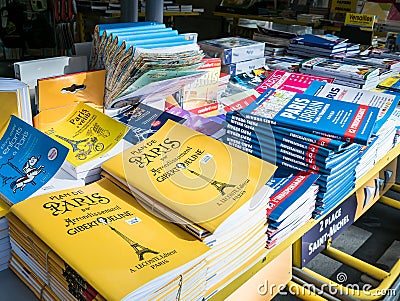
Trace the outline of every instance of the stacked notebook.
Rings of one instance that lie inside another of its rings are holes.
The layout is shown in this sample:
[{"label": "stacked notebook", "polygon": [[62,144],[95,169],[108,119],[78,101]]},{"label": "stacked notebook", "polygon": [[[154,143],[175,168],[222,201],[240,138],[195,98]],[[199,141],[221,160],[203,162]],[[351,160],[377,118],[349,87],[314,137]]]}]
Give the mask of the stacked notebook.
[{"label": "stacked notebook", "polygon": [[[106,72],[105,91],[105,108],[109,109],[121,107],[130,104],[136,100],[163,92],[171,81],[175,83],[174,87],[178,86],[177,89],[197,78],[201,73],[195,71],[200,65],[203,54],[196,43],[192,40],[186,40],[185,35],[180,35],[177,30],[167,27],[163,24],[158,24],[154,22],[138,22],[134,23],[102,24],[95,26],[93,45],[93,56],[91,65],[92,69],[104,68]],[[177,91],[167,90],[165,97]],[[150,83],[153,83],[152,89],[146,88]],[[170,80],[163,85],[159,83],[165,80]],[[182,85],[176,85],[176,78],[181,78],[177,81]]]},{"label": "stacked notebook", "polygon": [[229,276],[235,271],[240,271],[252,263],[251,259],[265,251],[266,231],[266,211],[271,190],[266,184],[275,170],[275,166],[238,150],[172,121],[167,121],[164,126],[150,137],[119,155],[112,158],[103,164],[104,175],[123,188],[131,192],[143,205],[154,213],[179,225],[202,240],[211,249],[207,257],[208,267],[207,296],[212,295],[233,278]]},{"label": "stacked notebook", "polygon": [[302,57],[329,57],[335,54],[346,53],[347,46],[346,39],[340,38],[336,36],[332,35],[322,35],[304,34],[291,39],[287,53],[290,55],[296,55]]},{"label": "stacked notebook", "polygon": [[281,242],[294,232],[311,218],[315,208],[318,187],[315,183],[319,175],[290,169],[282,167],[279,167],[274,174],[268,184],[274,191],[270,198],[267,211],[268,223],[267,233],[268,237],[266,245],[269,250]]},{"label": "stacked notebook", "polygon": [[[379,109],[362,104],[340,101],[329,98],[313,96],[316,93],[300,94],[283,90],[277,90],[270,88],[242,111],[227,112],[227,133],[225,139],[226,143],[270,162],[275,162],[279,165],[294,169],[307,171],[320,174],[316,184],[320,186],[315,214],[319,215],[331,208],[354,188],[355,170],[360,157],[360,144],[367,145],[375,128],[375,122],[378,117]],[[324,82],[313,81],[317,85],[332,85]],[[340,127],[342,134],[336,132]]]},{"label": "stacked notebook", "polygon": [[202,300],[205,294],[207,265],[205,259],[209,248],[176,226],[155,217],[144,208],[131,196],[106,179],[77,189],[61,191],[64,199],[55,198],[61,194],[49,194],[27,200],[12,207],[9,218],[12,253],[10,267],[32,290],[38,297],[47,300],[152,300],[181,298],[187,300]]},{"label": "stacked notebook", "polygon": [[376,87],[381,79],[380,80],[381,68],[368,65],[358,64],[352,64],[349,62],[345,62],[336,60],[332,60],[321,57],[316,57],[303,61],[299,72],[321,76],[334,77],[335,79],[335,83],[351,87],[364,89],[368,90]]}]

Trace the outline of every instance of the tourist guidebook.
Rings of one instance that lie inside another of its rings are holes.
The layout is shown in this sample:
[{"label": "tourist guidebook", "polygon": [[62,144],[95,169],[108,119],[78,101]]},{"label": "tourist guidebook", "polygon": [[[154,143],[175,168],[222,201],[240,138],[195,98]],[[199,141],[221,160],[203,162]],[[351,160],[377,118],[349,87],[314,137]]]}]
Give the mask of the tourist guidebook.
[{"label": "tourist guidebook", "polygon": [[311,70],[317,73],[317,72],[326,76],[331,76],[337,78],[344,78],[363,83],[368,80],[373,80],[371,79],[377,78],[380,73],[379,67],[357,64],[352,64],[339,61],[331,60],[324,58],[317,58],[319,57],[306,60],[301,64],[301,69],[305,71],[309,71]]},{"label": "tourist guidebook", "polygon": [[348,40],[332,35],[321,35],[321,36],[310,34],[305,34],[291,39],[290,42],[292,44],[298,44],[303,45],[323,48],[332,50],[334,49],[338,49],[342,48],[346,49],[347,45],[345,42]]},{"label": "tourist guidebook", "polygon": [[379,109],[362,105],[302,94],[281,90],[276,90],[271,88],[267,90],[258,98],[246,108],[238,112],[228,112],[228,114],[235,114],[242,121],[249,119],[259,123],[265,123],[295,129],[336,139],[366,145],[371,135],[378,116]]},{"label": "tourist guidebook", "polygon": [[260,188],[264,186],[275,170],[275,166],[238,150],[223,143],[172,121],[168,121],[165,125],[152,136],[122,153],[112,158],[103,164],[102,168],[117,179],[129,186],[133,191],[137,190],[147,195],[212,233],[221,225],[228,222],[228,218],[234,212],[250,201]]},{"label": "tourist guidebook", "polygon": [[216,39],[210,40],[204,40],[199,42],[200,47],[205,53],[211,57],[220,57],[223,65],[264,57],[265,43],[238,37],[227,37],[225,38]]},{"label": "tourist guidebook", "polygon": [[[183,295],[189,300],[188,294],[192,290],[197,290],[196,285],[200,285],[199,299],[204,295],[205,281],[205,271],[200,272],[191,279],[187,276],[187,272],[203,262],[209,248],[185,232],[175,225],[157,218],[140,205],[133,197],[108,180],[104,179],[80,188],[65,190],[36,197],[12,206],[10,219],[15,228],[24,228],[19,219],[33,232],[31,240],[32,256],[37,256],[38,250],[33,249],[41,244],[39,239],[46,243],[43,247],[47,250],[45,267],[50,270],[51,282],[58,276],[58,282],[67,283],[69,293],[82,298],[86,293],[89,300],[141,300],[155,298],[170,293],[178,295],[181,288]],[[180,284],[188,290],[182,289]],[[189,281],[195,279],[195,283]]]},{"label": "tourist guidebook", "polygon": [[365,105],[379,108],[378,118],[375,125],[374,132],[378,131],[393,112],[397,105],[400,99],[400,96],[353,88],[337,84],[318,82],[313,82],[304,93],[307,94],[333,99]]},{"label": "tourist guidebook", "polygon": [[147,105],[139,103],[135,106],[128,107],[128,108],[119,114],[113,117],[114,119],[119,121],[125,124],[129,127],[129,132],[125,135],[124,139],[133,145],[137,144],[153,134],[160,128],[164,125],[166,121],[170,119],[178,122],[182,122],[186,119],[172,114]]},{"label": "tourist guidebook", "polygon": [[313,81],[320,81],[332,83],[335,80],[332,78],[310,75],[292,72],[288,72],[283,70],[276,70],[268,76],[255,90],[260,94],[264,92],[268,88],[272,88],[285,90],[299,93],[303,93],[309,86]]},{"label": "tourist guidebook", "polygon": [[68,149],[53,139],[16,117],[12,115],[9,124],[3,136],[0,141],[0,175],[2,186],[0,194],[3,199],[10,205],[17,203],[26,199],[49,181],[57,173],[64,161],[68,153]]},{"label": "tourist guidebook", "polygon": [[90,170],[97,169],[96,173],[100,174],[100,164],[113,154],[122,151],[123,138],[127,130],[126,125],[117,121],[97,110],[85,104],[80,102],[71,113],[58,123],[46,131],[48,135],[67,147],[69,151],[66,162],[62,167],[73,176],[85,178]]}]

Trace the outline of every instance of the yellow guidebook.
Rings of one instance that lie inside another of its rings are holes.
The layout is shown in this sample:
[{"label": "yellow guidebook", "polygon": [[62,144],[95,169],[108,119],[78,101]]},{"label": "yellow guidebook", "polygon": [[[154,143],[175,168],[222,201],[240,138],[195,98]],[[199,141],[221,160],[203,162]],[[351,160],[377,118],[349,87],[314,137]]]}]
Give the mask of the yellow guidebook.
[{"label": "yellow guidebook", "polygon": [[78,178],[84,178],[93,174],[100,174],[100,164],[110,157],[122,151],[123,144],[122,140],[127,130],[126,126],[101,112],[83,103],[79,103],[75,108],[68,116],[46,131],[48,135],[69,148],[69,151],[66,162],[62,167],[70,174]]},{"label": "yellow guidebook", "polygon": [[[156,299],[168,294],[177,296],[191,293],[196,290],[200,295],[204,293],[206,276],[204,259],[209,248],[178,227],[168,222],[158,219],[137,203],[135,199],[107,179],[76,189],[67,190],[32,198],[11,207],[11,213],[17,217],[55,253],[65,262],[65,266],[71,269],[98,292],[105,300],[147,300],[152,296]],[[184,300],[194,300],[188,297]]]},{"label": "yellow guidebook", "polygon": [[235,212],[244,205],[249,206],[256,206],[259,200],[253,199],[257,192],[264,186],[275,170],[275,166],[216,140],[172,121],[168,121],[165,125],[150,137],[107,161],[101,166],[104,170],[129,187],[134,192],[143,193],[212,233]]}]

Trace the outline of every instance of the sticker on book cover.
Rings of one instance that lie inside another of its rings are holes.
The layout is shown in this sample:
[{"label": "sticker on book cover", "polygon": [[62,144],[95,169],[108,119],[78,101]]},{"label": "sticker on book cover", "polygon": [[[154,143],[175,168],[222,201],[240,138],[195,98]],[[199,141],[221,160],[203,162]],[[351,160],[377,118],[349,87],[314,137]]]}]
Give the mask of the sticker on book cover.
[{"label": "sticker on book cover", "polygon": [[135,218],[132,218],[124,221],[130,225],[133,225],[138,223],[141,222],[141,219],[137,217],[133,217]]},{"label": "sticker on book cover", "polygon": [[210,159],[212,159],[213,156],[210,154],[206,154],[200,161],[200,163],[206,164]]}]

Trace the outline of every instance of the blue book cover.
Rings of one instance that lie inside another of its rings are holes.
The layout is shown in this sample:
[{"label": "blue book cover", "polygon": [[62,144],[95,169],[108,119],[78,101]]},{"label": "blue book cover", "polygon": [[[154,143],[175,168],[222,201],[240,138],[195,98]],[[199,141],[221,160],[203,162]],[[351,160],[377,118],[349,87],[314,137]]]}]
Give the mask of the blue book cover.
[{"label": "blue book cover", "polygon": [[186,120],[184,118],[177,116],[155,108],[141,103],[140,102],[137,106],[129,108],[128,109],[113,117],[115,119],[125,124],[129,127],[129,132],[125,135],[124,139],[129,142],[135,145],[153,134],[166,123],[167,120],[172,120],[181,123]]},{"label": "blue book cover", "polygon": [[286,155],[294,159],[301,161],[310,165],[315,165],[324,170],[330,170],[334,168],[349,157],[353,158],[355,155],[359,155],[360,147],[357,143],[347,149],[339,152],[329,157],[322,155],[317,152],[322,148],[316,148],[313,153],[311,150],[312,146],[308,149],[302,149],[290,144],[277,140],[269,139],[261,139],[249,141],[234,135],[232,135],[233,131],[227,130],[227,133],[224,139],[224,141],[232,146],[239,145],[250,151],[255,151],[263,155],[263,157],[269,157],[273,156],[277,153],[281,156]]},{"label": "blue book cover", "polygon": [[348,40],[346,39],[331,35],[320,36],[311,34],[303,34],[290,40],[290,43],[297,44],[305,45],[323,48],[330,49],[344,48],[344,50],[346,49],[347,45],[345,42]]},{"label": "blue book cover", "polygon": [[162,31],[158,30],[156,31],[144,32],[140,34],[136,34],[136,33],[128,35],[117,35],[116,37],[118,40],[118,47],[122,45],[123,42],[130,45],[134,45],[142,43],[147,43],[154,42],[154,39],[158,40],[159,39],[163,38],[180,37],[180,39],[184,38],[183,36],[179,36],[177,30],[173,30],[163,29]]},{"label": "blue book cover", "polygon": [[310,95],[296,93],[294,95],[282,90],[267,89],[262,95],[244,109],[240,111],[240,114],[249,119],[280,126],[300,130],[334,139],[367,145],[378,117],[379,109],[374,107],[324,98]]},{"label": "blue book cover", "polygon": [[57,173],[64,161],[68,153],[68,149],[64,146],[48,136],[15,116],[11,116],[9,124],[3,136],[0,141],[0,167],[1,189],[0,194],[9,205],[15,204],[26,199],[45,184]]},{"label": "blue book cover", "polygon": [[250,144],[257,145],[260,147],[264,144],[270,144],[274,140],[276,145],[285,145],[286,148],[296,148],[298,153],[300,150],[302,154],[313,153],[312,157],[324,159],[322,160],[325,161],[332,159],[336,159],[342,156],[346,152],[355,148],[359,149],[358,144],[346,143],[340,150],[334,151],[319,145],[283,135],[275,131],[273,133],[260,131],[255,128],[255,130],[246,129],[229,123],[225,123],[228,134],[234,137]]},{"label": "blue book cover", "polygon": [[291,139],[295,139],[301,141],[318,145],[334,151],[338,151],[347,145],[347,143],[339,140],[336,140],[306,132],[302,132],[294,129],[290,129],[277,126],[274,126],[272,129],[270,124],[259,121],[251,120],[246,118],[240,114],[240,111],[232,111],[227,113],[226,117],[226,121],[233,125],[241,127],[250,130],[265,133],[269,133],[280,134],[287,137]]},{"label": "blue book cover", "polygon": [[102,35],[105,30],[107,34],[108,35],[113,32],[133,31],[138,30],[157,28],[166,28],[165,24],[159,24],[156,22],[150,21],[146,21],[148,22],[138,22],[120,23],[102,24],[98,24],[97,27],[99,31],[99,35],[101,36]]},{"label": "blue book cover", "polygon": [[272,220],[276,221],[280,220],[280,216],[308,191],[310,187],[314,184],[318,178],[318,175],[290,169],[282,167],[279,167],[275,172],[272,178],[268,181],[268,185],[276,191],[271,195],[267,210],[267,217]]},{"label": "blue book cover", "polygon": [[315,96],[338,100],[346,102],[350,102],[373,107],[377,107],[379,110],[378,117],[374,129],[375,134],[382,126],[393,112],[400,100],[400,96],[398,95],[387,94],[373,91],[359,89],[341,85],[314,81],[306,90],[304,94],[314,95]]}]

